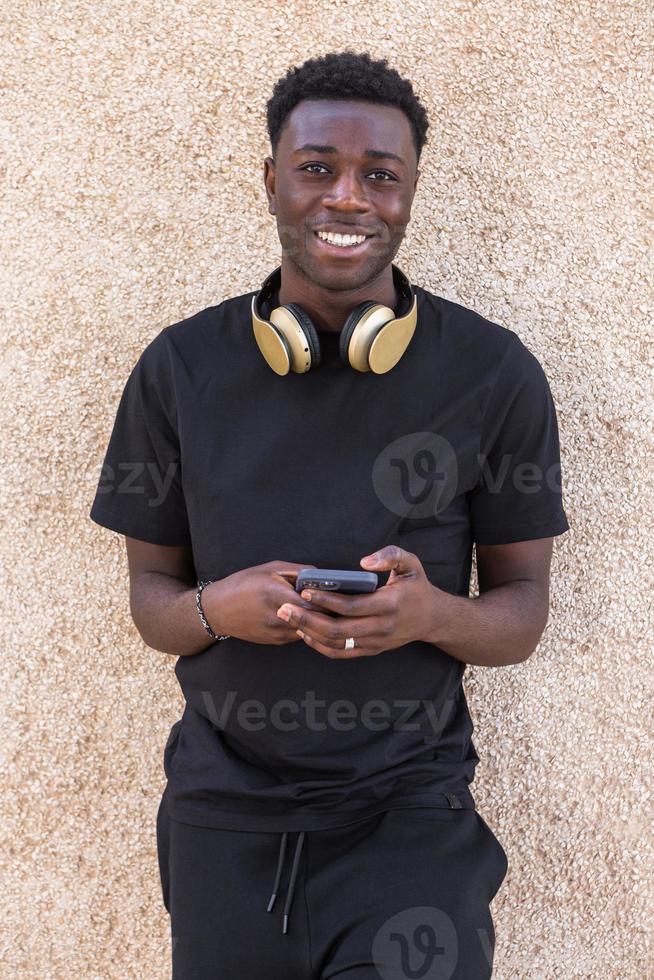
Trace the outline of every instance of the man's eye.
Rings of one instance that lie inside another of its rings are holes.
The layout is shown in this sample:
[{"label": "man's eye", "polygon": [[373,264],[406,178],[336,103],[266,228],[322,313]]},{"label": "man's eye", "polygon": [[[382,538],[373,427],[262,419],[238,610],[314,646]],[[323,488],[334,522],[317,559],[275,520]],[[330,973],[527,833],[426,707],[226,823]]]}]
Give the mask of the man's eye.
[{"label": "man's eye", "polygon": [[[323,171],[327,171],[327,169],[324,165],[315,163],[310,163],[298,168],[301,170],[308,172],[310,172],[310,168],[316,167]],[[382,170],[373,171],[372,174],[383,174],[386,179],[391,181],[395,180],[392,174]]]}]

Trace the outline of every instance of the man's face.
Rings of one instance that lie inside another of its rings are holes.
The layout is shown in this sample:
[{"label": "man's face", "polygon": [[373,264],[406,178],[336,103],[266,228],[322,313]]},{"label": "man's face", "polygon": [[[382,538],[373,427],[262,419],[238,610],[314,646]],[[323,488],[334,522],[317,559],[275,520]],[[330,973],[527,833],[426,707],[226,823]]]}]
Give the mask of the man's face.
[{"label": "man's face", "polygon": [[[408,223],[419,172],[410,123],[404,113],[396,107],[353,100],[319,100],[302,100],[287,117],[280,136],[275,160],[267,157],[264,164],[264,178],[270,213],[275,214],[284,259],[293,263],[307,279],[324,288],[344,290],[358,288],[379,275],[396,256]],[[370,236],[361,244],[345,246],[321,241],[315,230]]]}]

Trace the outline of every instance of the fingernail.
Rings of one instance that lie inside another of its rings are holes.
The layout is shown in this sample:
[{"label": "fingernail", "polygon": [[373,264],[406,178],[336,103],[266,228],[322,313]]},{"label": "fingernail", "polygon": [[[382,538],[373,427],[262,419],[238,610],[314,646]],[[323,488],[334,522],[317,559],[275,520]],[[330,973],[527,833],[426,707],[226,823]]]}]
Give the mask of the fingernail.
[{"label": "fingernail", "polygon": [[310,601],[312,597],[312,596],[311,592],[307,591],[303,591],[301,594],[302,598],[303,598],[308,601]]},{"label": "fingernail", "polygon": [[287,606],[283,606],[278,610],[277,615],[284,620],[287,621],[291,618],[291,612]]}]

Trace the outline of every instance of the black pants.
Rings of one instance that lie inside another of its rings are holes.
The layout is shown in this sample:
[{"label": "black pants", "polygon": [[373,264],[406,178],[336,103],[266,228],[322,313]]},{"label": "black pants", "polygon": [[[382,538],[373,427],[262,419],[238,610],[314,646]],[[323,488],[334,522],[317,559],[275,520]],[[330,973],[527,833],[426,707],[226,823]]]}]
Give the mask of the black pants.
[{"label": "black pants", "polygon": [[[172,980],[450,980],[483,980],[491,976],[496,934],[489,906],[507,874],[508,862],[504,849],[476,809],[419,808],[393,810],[334,829],[288,833],[280,853],[281,833],[211,829],[181,823],[168,817],[163,798],[157,816],[157,845],[164,905],[171,916]],[[278,894],[268,911],[276,877]],[[281,908],[291,890],[291,908]],[[287,931],[283,933],[283,911],[287,910]]]}]

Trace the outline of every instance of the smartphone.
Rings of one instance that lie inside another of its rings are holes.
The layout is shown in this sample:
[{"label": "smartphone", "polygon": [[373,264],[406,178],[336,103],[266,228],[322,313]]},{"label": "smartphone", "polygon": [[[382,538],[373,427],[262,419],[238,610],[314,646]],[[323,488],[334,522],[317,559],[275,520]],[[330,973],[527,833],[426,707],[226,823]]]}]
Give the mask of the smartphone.
[{"label": "smartphone", "polygon": [[303,568],[298,573],[295,585],[296,592],[300,593],[306,588],[337,592],[347,594],[361,594],[374,592],[377,587],[378,581],[378,575],[373,572],[318,568]]}]

